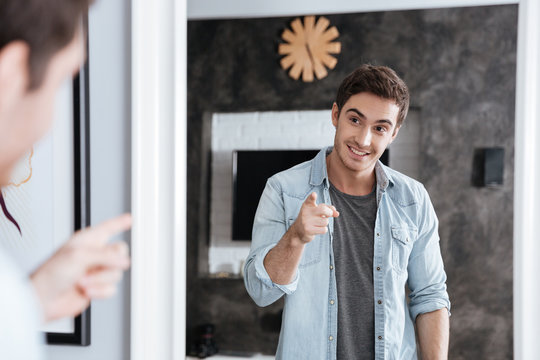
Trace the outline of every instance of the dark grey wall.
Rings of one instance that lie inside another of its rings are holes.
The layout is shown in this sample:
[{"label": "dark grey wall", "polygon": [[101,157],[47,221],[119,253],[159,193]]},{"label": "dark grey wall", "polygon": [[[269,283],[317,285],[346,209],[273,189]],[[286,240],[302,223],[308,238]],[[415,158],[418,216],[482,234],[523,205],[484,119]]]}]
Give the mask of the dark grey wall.
[{"label": "dark grey wall", "polygon": [[[192,21],[188,25],[188,131],[189,135],[188,174],[188,345],[192,340],[197,326],[208,321],[217,325],[216,339],[222,349],[275,352],[278,334],[272,326],[283,304],[279,303],[264,309],[256,307],[248,297],[241,280],[200,279],[197,274],[199,251],[205,251],[204,239],[208,224],[203,220],[208,206],[203,200],[208,187],[208,133],[203,134],[203,114],[213,112],[320,109],[330,109],[340,81],[359,64],[366,62],[390,66],[400,74],[410,87],[413,105],[421,111],[422,166],[421,179],[429,192],[440,220],[441,246],[448,276],[448,285],[452,304],[450,359],[508,359],[512,357],[512,251],[514,108],[517,23],[517,5],[336,15],[327,16],[341,33],[342,50],[337,66],[325,79],[308,84],[291,80],[279,66],[277,51],[280,35],[292,18]],[[499,145],[505,148],[505,185],[494,189],[476,188],[470,185],[474,148]]]}]

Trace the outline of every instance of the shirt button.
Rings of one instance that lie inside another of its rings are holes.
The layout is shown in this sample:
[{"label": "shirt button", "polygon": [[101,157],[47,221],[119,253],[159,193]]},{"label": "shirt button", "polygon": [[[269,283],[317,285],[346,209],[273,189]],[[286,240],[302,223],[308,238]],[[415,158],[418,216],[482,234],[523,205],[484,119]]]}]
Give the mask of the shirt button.
[{"label": "shirt button", "polygon": [[333,305],[335,303],[334,300],[330,300],[330,304]]},{"label": "shirt button", "polygon": [[384,339],[383,338],[383,337],[379,335],[378,338],[380,340]]},{"label": "shirt button", "polygon": [[376,269],[378,270],[376,271],[378,271],[382,270],[381,269],[378,265]]},{"label": "shirt button", "polygon": [[383,303],[381,302],[383,301],[379,300],[377,302],[379,305]]},{"label": "shirt button", "polygon": [[380,233],[377,233],[377,236],[380,236]]},{"label": "shirt button", "polygon": [[330,265],[329,269],[330,267],[330,270],[333,270],[334,266],[333,268],[333,265]]},{"label": "shirt button", "polygon": [[333,339],[333,336],[329,336],[329,340],[332,341],[333,341],[334,337]]}]

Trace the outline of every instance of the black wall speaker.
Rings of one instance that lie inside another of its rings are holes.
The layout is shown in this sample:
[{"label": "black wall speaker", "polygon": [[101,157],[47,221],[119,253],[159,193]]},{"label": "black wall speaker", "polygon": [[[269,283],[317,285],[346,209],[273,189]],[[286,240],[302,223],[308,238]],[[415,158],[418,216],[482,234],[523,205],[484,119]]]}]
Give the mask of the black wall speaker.
[{"label": "black wall speaker", "polygon": [[504,148],[498,147],[494,147],[490,148],[481,148],[475,149],[473,160],[473,164],[472,179],[473,185],[479,187],[503,185],[504,165]]}]

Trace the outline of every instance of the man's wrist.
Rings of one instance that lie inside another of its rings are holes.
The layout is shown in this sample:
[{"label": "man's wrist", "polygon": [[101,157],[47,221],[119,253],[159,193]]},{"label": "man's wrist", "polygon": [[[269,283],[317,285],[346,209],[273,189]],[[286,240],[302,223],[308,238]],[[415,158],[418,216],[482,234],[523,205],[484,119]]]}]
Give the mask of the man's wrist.
[{"label": "man's wrist", "polygon": [[307,242],[303,241],[301,236],[298,232],[294,223],[290,228],[289,231],[289,236],[284,237],[283,240],[286,240],[285,246],[286,244],[288,248],[294,249],[302,249],[305,245]]},{"label": "man's wrist", "polygon": [[41,306],[42,313],[45,321],[49,320],[49,315],[50,311],[49,306],[50,301],[49,300],[51,296],[49,293],[46,279],[44,277],[43,271],[38,270],[30,275],[30,282],[32,286],[37,299],[38,299]]}]

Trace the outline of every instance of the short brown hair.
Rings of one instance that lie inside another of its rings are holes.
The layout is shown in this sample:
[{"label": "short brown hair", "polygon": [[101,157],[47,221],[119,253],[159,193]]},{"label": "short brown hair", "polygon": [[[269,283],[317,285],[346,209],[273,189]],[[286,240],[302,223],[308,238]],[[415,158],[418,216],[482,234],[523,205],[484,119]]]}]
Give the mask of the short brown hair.
[{"label": "short brown hair", "polygon": [[368,92],[385,99],[394,100],[399,107],[399,111],[397,121],[397,127],[399,127],[407,116],[409,105],[409,92],[408,88],[402,79],[396,74],[394,70],[384,66],[376,66],[365,64],[356,69],[343,80],[339,87],[335,101],[339,112],[350,97],[362,92]]},{"label": "short brown hair", "polygon": [[88,10],[91,0],[0,0],[0,50],[13,41],[24,41],[29,47],[30,51],[28,63],[30,78],[29,89],[34,89],[40,86],[43,80],[50,60],[55,54],[66,46],[73,40],[78,28],[81,24],[82,17]]}]

